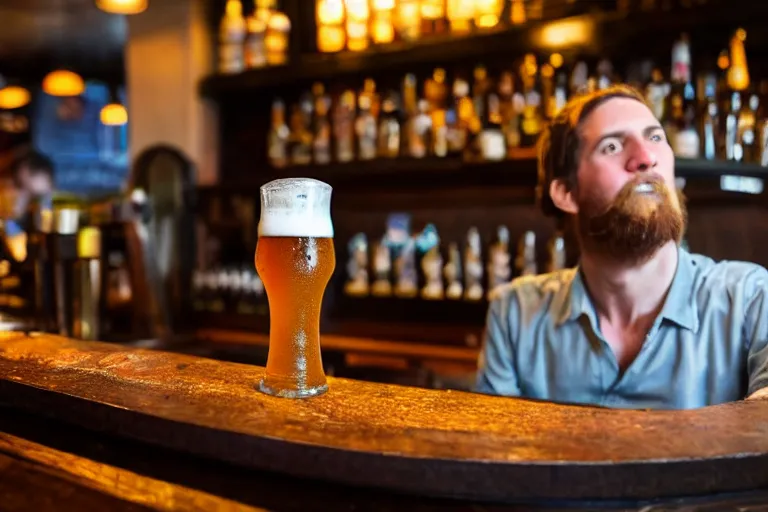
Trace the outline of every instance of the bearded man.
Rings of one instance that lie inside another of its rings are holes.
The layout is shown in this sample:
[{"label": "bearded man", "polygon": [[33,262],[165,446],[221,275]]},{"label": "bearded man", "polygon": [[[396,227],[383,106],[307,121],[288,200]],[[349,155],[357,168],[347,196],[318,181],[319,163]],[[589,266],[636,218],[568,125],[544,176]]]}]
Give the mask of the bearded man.
[{"label": "bearded man", "polygon": [[768,393],[768,270],[752,263],[715,260],[688,252],[680,246],[687,219],[682,195],[676,192],[673,152],[659,123],[639,92],[627,86],[616,86],[572,99],[547,128],[539,141],[539,195],[546,214],[565,216],[575,230],[581,251],[578,267],[537,276],[522,277],[495,291],[489,309],[476,389],[483,393],[622,408],[687,409],[761,396],[761,389]]}]

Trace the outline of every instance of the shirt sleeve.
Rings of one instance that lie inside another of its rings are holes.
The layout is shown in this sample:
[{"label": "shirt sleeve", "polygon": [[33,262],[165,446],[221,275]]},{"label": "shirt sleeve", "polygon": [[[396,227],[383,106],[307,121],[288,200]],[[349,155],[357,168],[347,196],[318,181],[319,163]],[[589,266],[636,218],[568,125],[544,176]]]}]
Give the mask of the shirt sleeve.
[{"label": "shirt sleeve", "polygon": [[745,287],[746,299],[746,312],[744,326],[744,334],[748,349],[748,397],[753,394],[768,387],[768,271],[763,268],[751,274]]},{"label": "shirt sleeve", "polygon": [[483,344],[479,359],[479,366],[477,376],[476,391],[480,393],[510,396],[520,396],[521,392],[517,376],[513,335],[515,331],[512,326],[516,312],[516,305],[512,293],[507,292],[492,300],[489,307],[485,328]]}]

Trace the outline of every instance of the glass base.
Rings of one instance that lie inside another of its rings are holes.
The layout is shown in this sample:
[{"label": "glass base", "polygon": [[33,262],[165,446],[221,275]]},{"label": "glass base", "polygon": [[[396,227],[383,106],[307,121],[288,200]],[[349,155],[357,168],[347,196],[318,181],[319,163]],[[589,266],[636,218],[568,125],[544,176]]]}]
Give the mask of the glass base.
[{"label": "glass base", "polygon": [[289,389],[282,387],[278,387],[272,386],[267,382],[267,378],[263,378],[258,385],[258,389],[264,393],[273,396],[285,398],[307,398],[321,395],[328,391],[328,384],[323,384],[318,386],[296,389]]}]

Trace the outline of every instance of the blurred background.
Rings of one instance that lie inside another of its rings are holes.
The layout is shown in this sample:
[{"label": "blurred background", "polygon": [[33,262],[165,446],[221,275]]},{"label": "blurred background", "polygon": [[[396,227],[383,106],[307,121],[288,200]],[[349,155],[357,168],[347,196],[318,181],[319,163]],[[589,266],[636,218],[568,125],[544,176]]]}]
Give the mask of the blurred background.
[{"label": "blurred background", "polygon": [[570,266],[579,260],[572,233],[540,213],[536,201],[535,143],[542,128],[571,96],[624,81],[642,90],[666,130],[677,157],[678,186],[686,196],[690,219],[684,244],[715,259],[740,259],[768,265],[765,172],[768,160],[768,39],[762,23],[768,13],[768,2],[745,0],[20,0],[2,0],[0,7],[0,207],[4,243],[0,263],[0,307],[5,327],[48,331],[74,337],[160,348],[264,365],[270,325],[268,303],[253,263],[259,210],[259,186],[278,177],[311,176],[332,184],[337,266],[324,298],[322,328],[323,359],[328,374],[429,387],[469,388],[476,367],[489,291],[515,277]]}]

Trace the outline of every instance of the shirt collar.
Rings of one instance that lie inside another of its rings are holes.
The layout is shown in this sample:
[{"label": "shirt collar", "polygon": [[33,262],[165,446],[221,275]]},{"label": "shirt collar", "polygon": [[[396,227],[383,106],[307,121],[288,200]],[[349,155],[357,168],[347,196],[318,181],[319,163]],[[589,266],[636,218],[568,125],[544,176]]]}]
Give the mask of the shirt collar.
[{"label": "shirt collar", "polygon": [[[678,265],[671,286],[660,314],[661,318],[666,319],[686,329],[696,332],[699,326],[698,312],[692,299],[694,279],[693,263],[690,254],[684,249],[678,246]],[[570,280],[570,285],[563,286],[555,302],[558,308],[555,318],[558,326],[567,321],[576,320],[583,315],[587,316],[593,325],[597,325],[596,313],[586,288],[580,268],[579,265],[564,275],[564,280]]]}]

